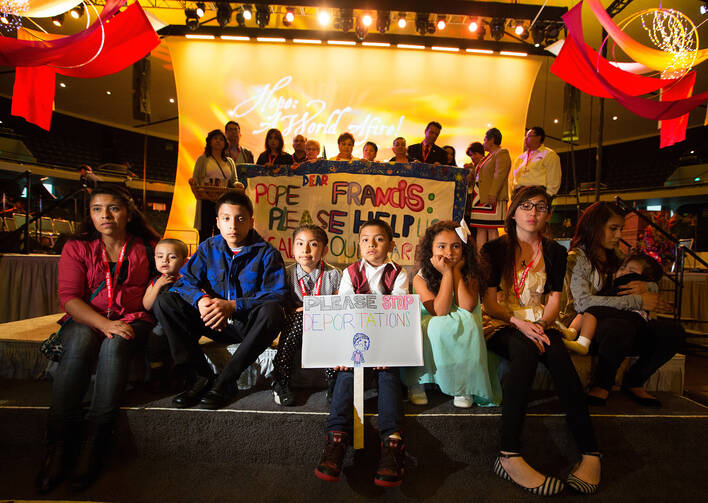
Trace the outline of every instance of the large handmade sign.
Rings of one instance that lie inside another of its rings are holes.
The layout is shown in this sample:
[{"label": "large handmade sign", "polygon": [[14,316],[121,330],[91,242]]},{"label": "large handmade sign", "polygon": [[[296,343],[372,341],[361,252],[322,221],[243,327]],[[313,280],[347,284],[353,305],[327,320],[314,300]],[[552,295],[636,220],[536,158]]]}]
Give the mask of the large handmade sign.
[{"label": "large handmade sign", "polygon": [[336,366],[363,367],[390,366],[394,367],[421,366],[423,362],[420,317],[421,312],[418,295],[389,296],[367,295],[346,295],[342,296],[304,296],[302,363],[303,368],[332,367]]},{"label": "large handmade sign", "polygon": [[465,169],[416,163],[408,164],[325,161],[304,164],[294,171],[285,165],[275,174],[272,169],[254,165],[242,167],[246,176],[247,192],[254,204],[255,228],[262,236],[280,251],[285,260],[292,260],[292,230],[303,224],[314,224],[324,228],[330,238],[328,261],[337,264],[349,264],[357,259],[358,234],[361,224],[372,218],[379,218],[389,223],[393,229],[395,246],[391,259],[403,265],[413,264],[416,245],[428,226],[440,220],[452,219],[458,222],[463,216],[467,185]]}]

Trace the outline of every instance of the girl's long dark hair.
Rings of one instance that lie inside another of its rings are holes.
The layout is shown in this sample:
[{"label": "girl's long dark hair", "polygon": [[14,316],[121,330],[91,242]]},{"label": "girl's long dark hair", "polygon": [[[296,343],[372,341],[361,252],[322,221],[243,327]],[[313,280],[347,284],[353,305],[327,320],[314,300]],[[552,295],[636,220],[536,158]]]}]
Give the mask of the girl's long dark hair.
[{"label": "girl's long dark hair", "polygon": [[205,156],[208,157],[212,156],[212,148],[210,144],[212,139],[216,136],[222,136],[224,143],[224,148],[221,153],[222,160],[227,161],[228,142],[224,133],[220,129],[216,129],[209,132],[206,138],[206,143],[204,153]]},{"label": "girl's long dark hair", "polygon": [[[447,230],[454,232],[459,225],[457,222],[447,220],[438,222],[427,228],[416,250],[416,261],[422,275],[425,280],[430,291],[437,295],[443,275],[433,266],[430,260],[433,255],[433,242],[436,236],[442,231]],[[476,251],[470,235],[467,243],[462,242],[462,253],[465,263],[461,270],[462,276],[466,279],[472,279],[476,281],[478,285],[481,283],[480,270]]]},{"label": "girl's long dark hair", "polygon": [[[126,227],[126,232],[131,235],[143,238],[146,242],[159,241],[160,237],[158,233],[149,225],[144,216],[137,208],[127,188],[118,185],[102,184],[91,191],[91,202],[97,195],[104,194],[114,197],[127,207],[129,214],[129,220]],[[81,221],[78,231],[70,237],[75,240],[88,241],[100,238],[101,234],[96,229],[92,221],[89,207],[89,214]]]},{"label": "girl's long dark hair", "polygon": [[598,201],[589,206],[582,214],[577,224],[575,233],[571,241],[570,250],[578,247],[582,248],[589,260],[593,269],[597,270],[605,280],[619,268],[620,264],[619,256],[611,251],[605,250],[605,256],[603,260],[602,243],[605,226],[610,219],[615,216],[624,217],[624,212],[620,206],[613,202],[603,201]]},{"label": "girl's long dark hair", "polygon": [[[552,198],[546,191],[544,187],[538,186],[522,186],[514,192],[506,217],[504,226],[506,234],[500,238],[504,243],[504,256],[500,257],[502,261],[502,276],[506,281],[507,286],[513,284],[514,266],[516,258],[516,250],[521,251],[516,226],[516,222],[513,218],[520,204],[535,197],[540,196],[545,198],[548,209],[550,212]],[[545,234],[547,230],[542,230],[541,235]]]}]

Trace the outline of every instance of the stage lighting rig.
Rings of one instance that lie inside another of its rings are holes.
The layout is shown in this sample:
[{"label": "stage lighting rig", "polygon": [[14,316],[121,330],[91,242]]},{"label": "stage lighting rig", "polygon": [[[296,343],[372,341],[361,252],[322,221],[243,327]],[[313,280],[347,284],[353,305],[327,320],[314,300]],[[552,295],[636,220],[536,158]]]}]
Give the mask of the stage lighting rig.
[{"label": "stage lighting rig", "polygon": [[236,14],[235,18],[237,23],[239,27],[244,27],[245,25],[245,20],[243,8],[239,8],[238,12]]},{"label": "stage lighting rig", "polygon": [[335,28],[341,30],[346,33],[351,30],[354,26],[353,9],[340,9],[339,17],[337,19],[335,23]]},{"label": "stage lighting rig", "polygon": [[[370,15],[366,14],[358,17],[355,32],[356,38],[360,41],[364,40],[368,33],[368,28],[371,24],[372,21]],[[368,23],[367,20],[367,15],[368,17]]]},{"label": "stage lighting rig", "polygon": [[429,13],[420,13],[420,12],[416,14],[416,18],[415,23],[417,32],[421,35],[431,34],[435,33],[435,24],[429,20]]},{"label": "stage lighting rig", "polygon": [[400,29],[404,29],[405,28],[407,24],[406,13],[401,11],[398,15],[398,19],[397,24]]},{"label": "stage lighting rig", "polygon": [[504,37],[505,27],[506,23],[504,19],[500,18],[493,18],[489,24],[490,28],[490,34],[495,41],[500,41]]},{"label": "stage lighting rig", "polygon": [[249,21],[252,19],[253,15],[253,8],[252,6],[248,4],[244,4],[242,7],[243,17],[245,21]]},{"label": "stage lighting rig", "polygon": [[230,23],[233,10],[229,3],[219,3],[217,8],[216,15],[216,19],[220,27],[224,27]]},{"label": "stage lighting rig", "polygon": [[330,24],[331,20],[331,16],[327,9],[320,9],[317,16],[318,17],[318,21],[321,26],[326,26]]},{"label": "stage lighting rig", "polygon": [[476,19],[472,19],[468,24],[468,30],[472,33],[476,33],[479,28],[479,24]]},{"label": "stage lighting rig", "polygon": [[74,19],[78,19],[83,16],[85,12],[85,8],[83,3],[80,3],[80,4],[70,10],[70,16]]},{"label": "stage lighting rig", "polygon": [[259,28],[263,29],[269,24],[270,20],[270,14],[271,14],[269,5],[265,4],[258,4],[256,7],[256,22]]},{"label": "stage lighting rig", "polygon": [[515,25],[514,30],[515,35],[524,40],[528,39],[529,35],[529,31],[528,30],[522,21],[518,20]]},{"label": "stage lighting rig", "polygon": [[185,9],[185,18],[186,16],[185,23],[189,30],[194,31],[198,28],[199,24],[199,19],[195,9]]},{"label": "stage lighting rig", "polygon": [[384,34],[388,31],[390,27],[391,17],[389,11],[377,11],[377,29],[380,33]]},{"label": "stage lighting rig", "polygon": [[283,17],[283,25],[287,27],[291,26],[295,18],[295,15],[294,8],[290,7],[288,7],[284,16]]},{"label": "stage lighting rig", "polygon": [[52,24],[53,24],[58,27],[61,27],[63,23],[64,19],[64,15],[63,13],[52,17]]},{"label": "stage lighting rig", "polygon": [[440,31],[444,30],[446,27],[446,16],[442,15],[438,15],[437,26],[437,30]]},{"label": "stage lighting rig", "polygon": [[540,47],[543,43],[545,39],[545,33],[546,27],[544,23],[538,21],[530,30],[533,42],[536,47]]},{"label": "stage lighting rig", "polygon": [[195,11],[197,15],[200,19],[205,15],[206,7],[204,2],[197,2],[196,5],[196,9]]}]

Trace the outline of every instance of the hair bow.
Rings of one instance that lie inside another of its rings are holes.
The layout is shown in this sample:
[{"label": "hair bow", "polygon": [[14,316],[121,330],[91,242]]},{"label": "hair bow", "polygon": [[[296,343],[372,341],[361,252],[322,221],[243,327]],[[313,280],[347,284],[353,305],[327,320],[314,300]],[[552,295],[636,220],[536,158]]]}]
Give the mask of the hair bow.
[{"label": "hair bow", "polygon": [[468,239],[471,235],[471,232],[464,218],[460,222],[460,226],[456,227],[455,231],[463,242],[467,245]]}]

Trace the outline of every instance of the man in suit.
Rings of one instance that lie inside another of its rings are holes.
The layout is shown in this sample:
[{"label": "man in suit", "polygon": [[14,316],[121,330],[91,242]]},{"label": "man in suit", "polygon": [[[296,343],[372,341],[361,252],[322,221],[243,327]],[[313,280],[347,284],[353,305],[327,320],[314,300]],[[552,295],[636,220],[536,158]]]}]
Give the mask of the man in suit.
[{"label": "man in suit", "polygon": [[239,124],[234,121],[228,121],[225,126],[225,133],[228,143],[227,155],[231,157],[236,164],[253,164],[254,162],[253,154],[246,148],[240,146],[241,133]]},{"label": "man in suit", "polygon": [[425,137],[422,143],[415,144],[408,146],[408,156],[423,163],[434,164],[447,164],[447,154],[445,150],[435,144],[436,141],[441,131],[442,127],[438,122],[432,121],[426,126],[425,133]]}]

